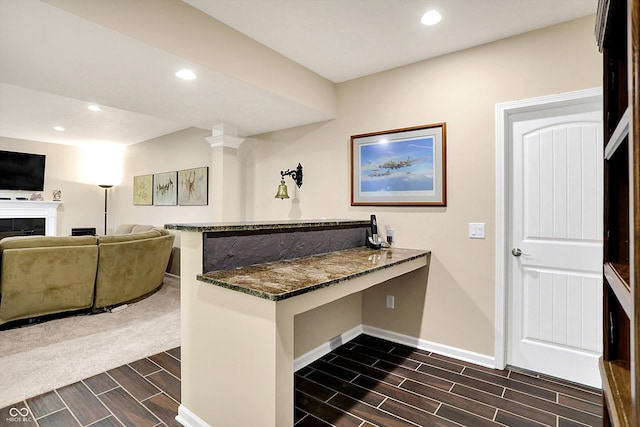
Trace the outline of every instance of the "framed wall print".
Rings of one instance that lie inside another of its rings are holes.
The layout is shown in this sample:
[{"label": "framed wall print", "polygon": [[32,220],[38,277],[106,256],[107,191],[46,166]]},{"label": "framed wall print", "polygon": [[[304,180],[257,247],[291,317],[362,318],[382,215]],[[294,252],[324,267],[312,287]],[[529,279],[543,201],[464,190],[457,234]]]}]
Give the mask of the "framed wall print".
[{"label": "framed wall print", "polygon": [[170,172],[155,174],[153,176],[153,204],[157,206],[171,206],[177,204],[177,172]]},{"label": "framed wall print", "polygon": [[446,206],[446,123],[437,123],[421,126],[390,130],[351,136],[351,206]]},{"label": "framed wall print", "polygon": [[150,173],[149,175],[134,176],[133,193],[133,205],[153,205],[153,177]]},{"label": "framed wall print", "polygon": [[178,171],[178,204],[184,206],[191,206],[208,205],[208,167],[197,168]]}]

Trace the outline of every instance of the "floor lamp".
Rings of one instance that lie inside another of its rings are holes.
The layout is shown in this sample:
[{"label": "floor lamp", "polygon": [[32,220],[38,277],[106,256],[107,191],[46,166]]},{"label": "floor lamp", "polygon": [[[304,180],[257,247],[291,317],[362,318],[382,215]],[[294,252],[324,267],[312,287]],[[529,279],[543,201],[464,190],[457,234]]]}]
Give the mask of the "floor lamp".
[{"label": "floor lamp", "polygon": [[113,185],[103,184],[98,186],[104,189],[105,194],[104,203],[104,233],[106,236],[107,232],[107,211],[108,213],[107,204],[107,192],[109,188],[113,187]]}]

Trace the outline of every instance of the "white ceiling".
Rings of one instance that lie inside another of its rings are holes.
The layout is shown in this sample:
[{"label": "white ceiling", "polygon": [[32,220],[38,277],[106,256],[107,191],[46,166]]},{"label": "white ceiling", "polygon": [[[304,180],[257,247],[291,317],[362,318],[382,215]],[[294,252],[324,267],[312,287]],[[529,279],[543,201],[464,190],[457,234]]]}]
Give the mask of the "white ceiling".
[{"label": "white ceiling", "polygon": [[[0,136],[68,144],[114,143],[128,145],[190,127],[210,128],[219,123],[232,124],[244,136],[326,120],[326,116],[291,101],[218,73],[37,0],[0,0]],[[335,83],[345,81],[595,13],[598,0],[182,0]],[[424,27],[419,21],[422,14],[433,7],[443,14],[443,22],[433,27]],[[178,81],[172,74],[183,66],[195,68],[199,78],[193,82]],[[90,103],[99,104],[103,110],[97,114],[86,109]],[[53,126],[64,126],[65,132],[53,131]]]}]

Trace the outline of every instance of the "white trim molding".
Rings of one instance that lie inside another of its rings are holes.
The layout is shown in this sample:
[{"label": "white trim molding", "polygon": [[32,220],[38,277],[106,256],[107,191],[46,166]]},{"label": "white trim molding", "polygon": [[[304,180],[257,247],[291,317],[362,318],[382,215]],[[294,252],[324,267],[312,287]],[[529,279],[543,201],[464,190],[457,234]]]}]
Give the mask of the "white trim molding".
[{"label": "white trim molding", "polygon": [[350,341],[363,333],[363,328],[361,324],[352,329],[334,338],[299,357],[294,360],[294,372],[295,372],[315,361],[342,345]]},{"label": "white trim molding", "polygon": [[567,106],[584,103],[590,99],[596,100],[602,98],[602,88],[594,88],[539,97],[496,104],[495,110],[496,118],[496,249],[495,256],[496,260],[495,327],[495,369],[505,369],[507,362],[507,338],[508,278],[508,265],[507,260],[510,255],[510,251],[508,239],[509,221],[509,201],[508,197],[509,185],[509,163],[511,138],[510,129],[515,115],[535,110]]},{"label": "white trim molding", "polygon": [[436,353],[441,355],[487,367],[494,368],[495,364],[494,358],[491,356],[433,342],[410,336],[366,325],[360,325],[352,329],[321,345],[307,353],[295,359],[294,364],[294,372],[306,366],[330,352],[336,348],[352,340],[361,334],[365,334],[396,343]]},{"label": "white trim molding", "polygon": [[237,136],[237,129],[231,125],[225,124],[219,124],[212,127],[212,136],[205,138],[212,148],[224,147],[229,148],[238,149],[245,139]]},{"label": "white trim molding", "polygon": [[493,356],[483,354],[422,339],[406,335],[369,326],[363,325],[363,333],[369,335],[389,341],[427,351],[459,360],[464,361],[491,368],[495,368],[495,361]]},{"label": "white trim molding", "polygon": [[175,418],[176,421],[185,427],[211,427],[210,425],[196,415],[181,404],[180,404],[178,408],[178,414]]}]

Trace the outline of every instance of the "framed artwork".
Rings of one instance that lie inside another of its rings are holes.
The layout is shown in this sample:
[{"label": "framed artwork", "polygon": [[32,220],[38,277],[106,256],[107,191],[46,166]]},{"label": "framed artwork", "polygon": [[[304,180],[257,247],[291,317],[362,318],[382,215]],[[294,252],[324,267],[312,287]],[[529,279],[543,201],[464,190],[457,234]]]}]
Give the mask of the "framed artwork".
[{"label": "framed artwork", "polygon": [[426,125],[351,136],[351,206],[446,206],[446,123],[438,123]]},{"label": "framed artwork", "polygon": [[155,174],[153,176],[153,204],[157,206],[171,206],[177,204],[177,172],[170,172]]},{"label": "framed artwork", "polygon": [[133,187],[133,205],[153,205],[153,177],[150,173],[149,175],[134,176]]},{"label": "framed artwork", "polygon": [[178,204],[184,206],[193,206],[208,205],[208,167],[197,168],[178,171]]}]

